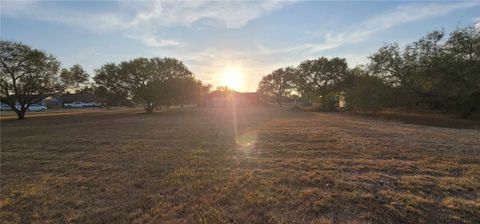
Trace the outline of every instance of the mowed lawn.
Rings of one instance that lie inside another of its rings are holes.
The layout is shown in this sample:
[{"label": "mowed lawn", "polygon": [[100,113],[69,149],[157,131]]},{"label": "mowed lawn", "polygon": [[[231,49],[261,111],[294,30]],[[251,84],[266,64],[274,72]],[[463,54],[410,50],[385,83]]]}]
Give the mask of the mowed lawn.
[{"label": "mowed lawn", "polygon": [[147,115],[132,111],[77,114],[61,116],[36,117],[23,121],[7,120],[1,122],[1,223],[166,223],[480,223],[480,130],[459,129],[425,126],[333,113],[302,112],[278,108],[251,107],[233,110],[226,108],[185,108]]}]

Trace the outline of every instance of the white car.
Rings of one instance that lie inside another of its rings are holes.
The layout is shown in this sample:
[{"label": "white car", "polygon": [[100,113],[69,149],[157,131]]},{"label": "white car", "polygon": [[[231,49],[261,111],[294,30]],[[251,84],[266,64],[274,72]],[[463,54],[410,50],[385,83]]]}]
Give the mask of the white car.
[{"label": "white car", "polygon": [[[40,111],[42,112],[47,110],[47,108],[46,107],[39,104],[31,104],[27,110],[28,111]],[[4,111],[10,111],[12,110],[10,106],[7,104],[2,103],[1,106],[1,110]],[[15,107],[19,110],[21,109],[21,106],[18,104],[17,103]]]},{"label": "white car", "polygon": [[27,110],[28,111],[34,111],[41,112],[39,111],[43,112],[47,110],[48,109],[44,106],[37,104],[31,104]]},{"label": "white car", "polygon": [[1,106],[0,110],[3,111],[11,111],[12,110],[10,106],[8,104],[2,103],[1,102]]},{"label": "white car", "polygon": [[71,108],[86,108],[87,106],[87,104],[80,101],[74,101],[76,102],[69,103],[65,103],[64,106],[65,107],[70,109]]},{"label": "white car", "polygon": [[88,102],[84,104],[88,107],[100,107],[100,104],[95,102],[96,101],[91,101],[93,102]]}]

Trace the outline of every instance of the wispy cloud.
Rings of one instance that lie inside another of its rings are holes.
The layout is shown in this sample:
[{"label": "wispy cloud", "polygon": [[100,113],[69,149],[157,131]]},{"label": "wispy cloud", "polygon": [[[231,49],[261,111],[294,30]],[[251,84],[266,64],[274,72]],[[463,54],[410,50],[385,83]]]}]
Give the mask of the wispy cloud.
[{"label": "wispy cloud", "polygon": [[142,41],[146,46],[151,47],[157,48],[168,47],[172,47],[179,46],[183,45],[183,43],[177,40],[171,39],[162,39],[158,37],[155,35],[148,33],[144,33],[139,35],[137,34],[127,35],[127,37],[128,37]]},{"label": "wispy cloud", "polygon": [[122,30],[129,36],[139,40],[148,46],[153,47],[162,47],[181,46],[180,41],[171,39],[161,39],[155,35],[156,31],[171,27],[186,27],[193,26],[197,23],[207,20],[212,20],[217,22],[209,23],[211,25],[218,25],[230,29],[243,27],[250,21],[283,7],[288,4],[292,3],[292,1],[160,1],[162,0],[133,2],[127,1],[118,1],[120,11],[90,12],[80,11],[73,9],[64,9],[60,10],[52,8],[40,1],[32,0],[26,0],[24,1],[2,1],[2,14],[6,16],[28,18],[37,20],[55,22],[78,26],[87,29],[97,32],[105,32],[117,30]]},{"label": "wispy cloud", "polygon": [[[326,33],[323,37],[324,41],[319,43],[309,42],[296,46],[277,49],[269,49],[263,46],[259,49],[260,52],[273,54],[290,52],[297,52],[301,51],[306,52],[320,52],[336,48],[348,44],[357,43],[365,40],[379,32],[397,26],[438,16],[444,15],[456,10],[468,8],[480,5],[480,2],[463,2],[459,3],[451,3],[447,4],[443,3],[417,4],[412,4],[400,6],[389,12],[379,15],[373,17],[357,24],[351,27],[345,31],[336,33],[332,32]],[[476,27],[480,26],[479,20],[476,21]]]},{"label": "wispy cloud", "polygon": [[[136,12],[134,17],[127,22],[122,24],[129,29],[136,29],[141,30],[135,35],[129,35],[139,39],[149,47],[166,47],[179,46],[183,45],[179,40],[167,39],[160,39],[154,34],[152,34],[154,30],[161,30],[170,27],[186,27],[193,26],[197,23],[208,20],[212,20],[211,25],[219,25],[229,29],[244,27],[248,22],[263,15],[281,8],[292,2],[282,1],[189,1],[157,1],[148,2]],[[130,8],[132,2],[124,2],[123,4]]]},{"label": "wispy cloud", "polygon": [[356,43],[364,40],[376,33],[390,28],[408,23],[438,16],[444,15],[456,10],[472,7],[480,4],[479,2],[464,2],[462,3],[440,4],[434,3],[423,5],[414,4],[396,7],[396,9],[388,13],[374,17],[358,25],[358,27],[352,30],[336,34],[327,34],[326,41],[312,48],[312,51],[320,51],[337,47],[351,43]]},{"label": "wispy cloud", "polygon": [[480,32],[480,17],[476,17],[478,18],[474,19],[474,25],[475,29],[479,30]]},{"label": "wispy cloud", "polygon": [[2,16],[16,17],[42,21],[61,23],[69,25],[72,25],[98,32],[124,29],[128,28],[125,18],[118,12],[96,12],[80,11],[73,9],[60,9],[52,7],[44,2],[36,0],[27,0],[15,1],[7,0],[9,1],[1,0],[2,5],[1,10]]},{"label": "wispy cloud", "polygon": [[227,28],[239,28],[245,26],[249,21],[279,9],[286,5],[291,3],[291,1],[215,1],[161,1],[157,0],[152,2],[145,8],[137,13],[134,19],[128,23],[133,26],[140,24],[151,23],[162,26],[189,26],[203,19],[210,19],[217,20]]}]

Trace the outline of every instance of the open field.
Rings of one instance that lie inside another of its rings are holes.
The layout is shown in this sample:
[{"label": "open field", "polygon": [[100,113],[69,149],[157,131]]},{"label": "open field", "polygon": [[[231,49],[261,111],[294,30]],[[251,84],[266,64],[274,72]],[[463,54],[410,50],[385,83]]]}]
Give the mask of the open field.
[{"label": "open field", "polygon": [[28,118],[24,121],[6,120],[1,123],[1,220],[5,223],[95,223],[370,223],[480,223],[480,131],[476,129],[458,129],[408,124],[340,114],[301,112],[275,108],[245,108],[236,110],[213,108],[185,108],[150,115],[138,114],[134,111],[77,114]]}]

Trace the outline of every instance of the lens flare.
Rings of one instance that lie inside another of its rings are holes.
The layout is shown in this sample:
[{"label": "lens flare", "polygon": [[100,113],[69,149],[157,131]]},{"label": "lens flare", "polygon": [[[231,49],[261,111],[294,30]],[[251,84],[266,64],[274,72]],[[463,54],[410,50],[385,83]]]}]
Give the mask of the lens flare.
[{"label": "lens flare", "polygon": [[227,68],[221,73],[222,85],[225,86],[229,87],[229,88],[237,91],[241,91],[243,87],[243,84],[244,80],[243,75],[238,68]]}]

